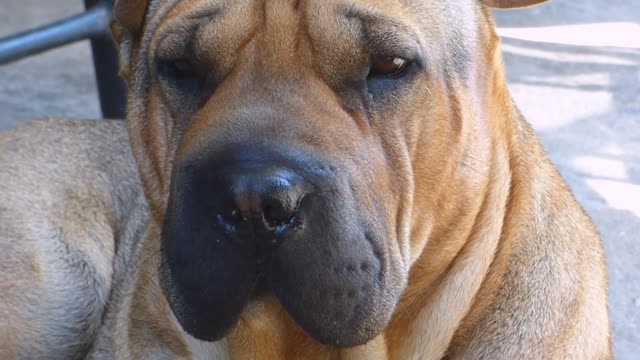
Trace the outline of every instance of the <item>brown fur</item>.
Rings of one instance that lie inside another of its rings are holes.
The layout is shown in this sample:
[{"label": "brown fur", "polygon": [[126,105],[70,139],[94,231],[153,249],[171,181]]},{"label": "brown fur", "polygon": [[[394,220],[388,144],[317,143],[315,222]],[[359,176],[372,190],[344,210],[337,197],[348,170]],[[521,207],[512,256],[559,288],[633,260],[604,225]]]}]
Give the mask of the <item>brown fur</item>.
[{"label": "brown fur", "polygon": [[[129,82],[128,131],[149,208],[142,204],[134,209],[140,219],[127,238],[138,239],[119,246],[120,266],[115,266],[109,307],[89,358],[274,359],[611,359],[611,338],[606,302],[606,272],[602,247],[596,230],[544,153],[534,133],[513,104],[507,90],[497,37],[489,10],[477,1],[379,0],[155,1],[117,2],[114,30],[120,45],[122,74]],[[254,137],[248,129],[270,132],[282,131],[281,136],[307,147],[334,154],[362,154],[367,166],[352,165],[352,176],[362,181],[356,190],[362,208],[375,206],[375,198],[383,196],[389,217],[395,219],[387,251],[406,279],[398,305],[386,330],[366,345],[345,349],[320,345],[299,328],[273,296],[252,302],[228,337],[212,344],[199,341],[184,333],[160,291],[158,275],[160,235],[174,163],[223,136]],[[394,40],[427,53],[426,70],[406,95],[393,100],[395,106],[382,106],[365,115],[342,86],[345,78],[355,71],[364,54],[358,54],[358,31],[336,21],[336,12],[348,9],[384,19],[369,29],[369,33],[393,31]],[[192,21],[200,22],[193,38],[197,51],[190,56],[220,76],[217,88],[203,104],[194,105],[167,92],[158,81],[153,66],[156,54],[180,52]],[[286,129],[238,117],[238,110],[305,120],[287,123]],[[10,350],[28,346],[30,339],[0,338]],[[538,1],[485,1],[488,5],[506,7],[529,5]],[[17,272],[32,284],[40,272],[37,266]],[[12,292],[14,282],[2,279],[3,293]],[[366,116],[374,116],[377,121],[369,124]]]}]

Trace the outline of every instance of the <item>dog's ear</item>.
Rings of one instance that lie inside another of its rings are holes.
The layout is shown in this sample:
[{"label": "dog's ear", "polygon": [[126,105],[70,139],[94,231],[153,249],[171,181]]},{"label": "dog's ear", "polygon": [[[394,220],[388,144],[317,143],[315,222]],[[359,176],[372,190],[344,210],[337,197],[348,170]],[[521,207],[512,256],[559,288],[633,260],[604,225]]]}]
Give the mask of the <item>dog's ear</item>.
[{"label": "dog's ear", "polygon": [[114,37],[117,43],[122,42],[122,36],[126,33],[132,37],[140,36],[139,35],[142,28],[147,6],[147,0],[117,0],[113,8],[111,25]]},{"label": "dog's ear", "polygon": [[530,6],[545,2],[549,0],[481,0],[488,6],[498,8],[516,8]]},{"label": "dog's ear", "polygon": [[112,13],[111,29],[113,37],[119,49],[120,65],[120,75],[127,80],[129,79],[133,42],[140,39],[146,13],[148,0],[116,0]]}]

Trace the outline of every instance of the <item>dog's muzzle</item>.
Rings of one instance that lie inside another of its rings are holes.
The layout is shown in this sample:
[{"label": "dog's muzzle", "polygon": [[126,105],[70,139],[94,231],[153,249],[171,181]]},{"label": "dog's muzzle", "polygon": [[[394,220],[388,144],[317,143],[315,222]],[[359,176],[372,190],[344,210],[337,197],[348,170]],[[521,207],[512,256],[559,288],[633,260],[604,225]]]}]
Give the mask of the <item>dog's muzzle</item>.
[{"label": "dog's muzzle", "polygon": [[304,152],[273,145],[260,147],[230,146],[211,155],[197,155],[176,165],[162,239],[161,285],[171,308],[185,330],[197,338],[210,341],[219,339],[228,333],[249,301],[267,291],[272,291],[296,322],[320,342],[344,346],[356,345],[367,341],[381,331],[391,314],[385,289],[385,261],[376,230],[360,220],[344,181],[331,165]]}]

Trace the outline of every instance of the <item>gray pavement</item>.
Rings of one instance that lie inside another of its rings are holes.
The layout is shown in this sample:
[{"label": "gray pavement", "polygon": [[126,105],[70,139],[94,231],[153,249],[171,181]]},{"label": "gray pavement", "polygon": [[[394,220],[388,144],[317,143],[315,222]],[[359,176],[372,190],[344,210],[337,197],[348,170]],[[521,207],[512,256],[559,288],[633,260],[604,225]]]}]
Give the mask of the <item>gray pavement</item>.
[{"label": "gray pavement", "polygon": [[[614,332],[614,347],[617,359],[640,359],[640,45],[640,7],[636,1],[613,0],[569,1],[556,0],[540,6],[516,11],[496,11],[496,20],[503,38],[503,48],[510,87],[515,101],[541,137],[544,146],[580,201],[598,225],[605,243],[609,268],[610,306]],[[0,67],[0,129],[13,127],[34,117],[57,116],[92,118],[100,117],[88,43],[80,43],[8,66]],[[0,0],[0,37],[82,10],[82,2],[78,0]]]}]

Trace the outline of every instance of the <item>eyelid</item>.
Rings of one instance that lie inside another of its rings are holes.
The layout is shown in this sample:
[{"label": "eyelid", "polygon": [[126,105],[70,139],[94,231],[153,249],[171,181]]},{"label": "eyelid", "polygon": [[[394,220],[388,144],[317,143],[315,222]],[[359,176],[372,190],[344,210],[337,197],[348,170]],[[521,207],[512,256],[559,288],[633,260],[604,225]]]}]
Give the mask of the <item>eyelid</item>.
[{"label": "eyelid", "polygon": [[425,57],[423,51],[417,46],[413,46],[406,44],[375,43],[372,39],[370,46],[371,51],[370,54],[371,59],[384,57],[393,58],[401,58],[411,62],[415,63],[421,67],[425,64]]},{"label": "eyelid", "polygon": [[187,27],[183,28],[175,29],[175,31],[164,31],[156,41],[155,39],[155,49],[152,53],[153,59],[151,60],[158,64],[165,62],[175,61],[185,59],[191,61],[193,44],[187,39],[191,39],[190,33],[193,32]]},{"label": "eyelid", "polygon": [[395,53],[390,55],[371,55],[370,66],[371,66],[376,58],[382,57],[391,58],[399,58],[404,60],[403,67],[407,69],[413,68],[419,71],[425,69],[424,57],[417,55],[408,55],[400,53],[400,54]]}]

